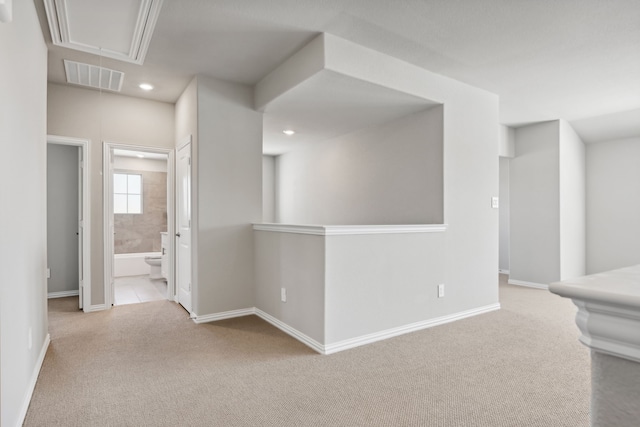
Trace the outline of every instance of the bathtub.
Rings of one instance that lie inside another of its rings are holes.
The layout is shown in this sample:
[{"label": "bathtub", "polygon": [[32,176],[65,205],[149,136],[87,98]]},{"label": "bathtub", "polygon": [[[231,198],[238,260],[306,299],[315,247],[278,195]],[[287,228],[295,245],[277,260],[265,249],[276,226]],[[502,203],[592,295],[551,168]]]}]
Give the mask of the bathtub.
[{"label": "bathtub", "polygon": [[114,277],[149,275],[150,271],[150,266],[145,262],[144,258],[147,256],[161,256],[161,252],[148,252],[146,253],[139,253],[117,254],[114,255]]}]

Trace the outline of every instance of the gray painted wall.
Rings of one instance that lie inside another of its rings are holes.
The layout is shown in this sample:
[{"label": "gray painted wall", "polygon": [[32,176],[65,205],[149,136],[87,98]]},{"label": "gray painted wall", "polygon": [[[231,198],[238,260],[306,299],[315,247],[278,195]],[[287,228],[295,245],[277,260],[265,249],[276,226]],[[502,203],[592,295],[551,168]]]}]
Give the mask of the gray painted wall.
[{"label": "gray painted wall", "polygon": [[500,157],[513,158],[515,155],[515,129],[507,126],[499,125],[499,144],[498,151]]},{"label": "gray painted wall", "polygon": [[461,311],[498,302],[498,288],[496,278],[496,266],[498,262],[498,210],[492,209],[490,203],[491,197],[498,195],[498,143],[499,139],[498,116],[498,99],[496,95],[430,72],[423,69],[325,33],[325,49],[326,67],[340,73],[354,76],[375,84],[380,84],[444,104],[443,153],[444,222],[449,225],[445,238],[444,265],[448,296],[456,302],[449,307],[455,311]]},{"label": "gray painted wall", "polygon": [[516,157],[510,160],[510,280],[546,285],[554,281],[585,275],[586,228],[585,223],[585,149],[584,144],[566,121],[558,120],[528,126],[516,129]]},{"label": "gray painted wall", "polygon": [[276,190],[276,166],[277,158],[273,156],[263,156],[262,168],[263,172],[262,186],[263,190],[263,213],[262,222],[271,223],[275,222]]},{"label": "gray painted wall", "polygon": [[[47,321],[46,268],[47,262],[46,221],[46,112],[47,51],[34,3],[29,1],[13,1],[13,22],[0,24],[0,51],[2,55],[0,74],[0,143],[3,151],[0,161],[0,199],[4,205],[0,212],[0,221],[3,225],[0,248],[0,425],[8,427],[21,425],[26,408],[31,379],[36,375],[47,334]],[[16,208],[9,209],[6,203]]]},{"label": "gray painted wall", "polygon": [[508,272],[510,268],[509,258],[510,250],[510,212],[509,183],[509,170],[510,162],[509,158],[501,157],[499,160],[499,263],[498,267],[500,271]]},{"label": "gray painted wall", "polygon": [[[321,236],[298,234],[255,231],[255,279],[256,307],[308,336],[322,344],[325,342],[325,238]],[[287,302],[281,302],[280,295],[281,288],[285,288],[287,293]]]},{"label": "gray painted wall", "polygon": [[426,111],[414,114],[389,123],[349,134],[280,155],[277,161],[277,196],[276,221],[280,223],[299,224],[419,224],[443,222],[443,107],[435,107]]},{"label": "gray painted wall", "polygon": [[640,264],[640,194],[637,187],[640,182],[640,137],[590,144],[586,145],[587,197],[587,273],[591,274],[636,264]]},{"label": "gray painted wall", "polygon": [[560,280],[560,205],[559,170],[560,166],[559,153],[559,121],[551,121],[516,129],[516,157],[510,160],[510,279],[541,284],[546,284]]},{"label": "gray painted wall", "polygon": [[[329,345],[446,315],[456,311],[457,300],[450,298],[437,298],[437,285],[444,282],[444,250],[445,232],[330,236],[322,236],[288,233],[255,231],[256,275],[256,307],[324,345]],[[286,288],[287,302],[282,302],[280,298],[281,287]]]},{"label": "gray painted wall", "polygon": [[54,84],[49,84],[47,103],[47,132],[52,135],[75,137],[90,140],[90,177],[91,247],[91,305],[104,304],[104,287],[103,196],[102,165],[103,141],[149,147],[174,148],[174,127],[175,113],[173,104],[129,97],[110,93]]},{"label": "gray painted wall", "polygon": [[[325,302],[327,310],[325,340],[326,344],[334,344],[338,342],[458,312],[459,301],[448,294],[445,280],[444,245],[446,232],[433,233],[332,236],[326,237],[326,277]],[[437,286],[445,282],[445,298],[437,298]]]},{"label": "gray painted wall", "polygon": [[75,146],[52,144],[47,144],[47,242],[48,264],[51,274],[48,280],[48,292],[78,291],[79,287],[79,256],[78,237],[79,214],[78,210],[79,200],[79,147]]},{"label": "gray painted wall", "polygon": [[[447,232],[443,232],[441,250],[438,257],[429,257],[429,250],[414,249],[410,256],[422,256],[423,265],[432,266],[432,271],[442,271],[442,280],[446,288],[446,301],[425,302],[423,315],[429,319],[445,311],[450,314],[498,303],[496,268],[498,261],[498,210],[491,208],[491,196],[498,196],[498,140],[498,101],[495,95],[429,72],[378,52],[370,50],[325,33],[323,57],[327,69],[428,99],[443,103],[442,154],[443,221],[448,224]],[[331,157],[326,153],[319,153],[325,162],[324,169],[331,169],[337,162],[340,172],[350,173],[349,168],[339,163],[358,162],[358,157],[339,149],[340,156]],[[321,185],[332,186],[349,185],[349,174],[336,176],[334,184],[324,172],[325,183],[309,182],[321,190]],[[391,167],[424,168],[426,162],[416,164],[414,158],[405,163],[399,162]],[[423,187],[424,192],[414,196],[414,205],[425,207],[423,197],[429,200],[429,191]],[[383,175],[389,166],[381,162],[369,171]],[[414,132],[412,143],[418,144],[424,135]],[[355,221],[361,223],[367,218],[359,214]],[[280,170],[278,180],[288,175]],[[335,148],[330,144],[321,144],[329,150]],[[365,289],[357,286],[357,292],[366,293]],[[278,168],[283,166],[282,157],[278,161]],[[413,183],[412,190],[421,185]],[[309,221],[306,217],[295,221]],[[350,274],[346,265],[345,276]],[[417,299],[425,294],[418,293]]]},{"label": "gray painted wall", "polygon": [[197,315],[203,315],[250,307],[254,307],[253,238],[252,223],[261,222],[262,215],[262,114],[253,110],[253,93],[250,87],[200,76],[197,79],[197,97],[198,137],[193,156],[197,169],[197,188],[193,194],[197,202],[197,285],[197,298],[194,308]]}]

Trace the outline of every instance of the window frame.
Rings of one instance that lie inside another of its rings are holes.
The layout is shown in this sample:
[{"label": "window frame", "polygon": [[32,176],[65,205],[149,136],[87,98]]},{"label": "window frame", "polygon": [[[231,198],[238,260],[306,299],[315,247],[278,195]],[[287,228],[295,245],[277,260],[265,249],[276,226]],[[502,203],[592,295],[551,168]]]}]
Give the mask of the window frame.
[{"label": "window frame", "polygon": [[[141,172],[117,171],[113,170],[113,183],[112,181],[113,188],[112,194],[113,200],[113,213],[117,215],[142,215],[144,212],[144,202],[143,194],[144,190],[143,186],[144,182],[144,177]],[[116,192],[115,185],[116,175],[123,175],[127,177],[127,193]],[[135,176],[139,177],[140,181],[140,193],[129,193],[129,176]],[[140,208],[139,212],[130,212],[129,207],[129,196],[140,196]],[[115,201],[116,195],[122,195],[126,196],[126,212],[120,212],[116,211],[116,203]]]}]

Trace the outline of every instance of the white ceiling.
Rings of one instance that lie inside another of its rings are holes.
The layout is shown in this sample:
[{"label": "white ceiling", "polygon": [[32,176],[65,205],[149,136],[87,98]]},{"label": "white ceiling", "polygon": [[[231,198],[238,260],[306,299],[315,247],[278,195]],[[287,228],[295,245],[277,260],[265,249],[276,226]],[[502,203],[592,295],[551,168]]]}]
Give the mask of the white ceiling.
[{"label": "white ceiling", "polygon": [[[138,66],[52,46],[50,50],[49,80],[64,83],[63,58],[79,60],[126,72],[122,93],[173,103],[194,74],[200,73],[232,81],[253,85],[320,32],[327,32],[436,72],[493,92],[500,96],[500,123],[513,126],[561,118],[576,124],[577,131],[588,141],[609,139],[609,129],[633,133],[640,121],[640,1],[635,0],[352,0],[164,0],[144,64]],[[83,0],[91,3],[91,13],[100,14],[103,7],[113,7],[115,3],[96,0]],[[136,87],[140,81],[148,81],[158,88],[150,93],[143,93]],[[34,0],[42,13],[41,0]]]}]

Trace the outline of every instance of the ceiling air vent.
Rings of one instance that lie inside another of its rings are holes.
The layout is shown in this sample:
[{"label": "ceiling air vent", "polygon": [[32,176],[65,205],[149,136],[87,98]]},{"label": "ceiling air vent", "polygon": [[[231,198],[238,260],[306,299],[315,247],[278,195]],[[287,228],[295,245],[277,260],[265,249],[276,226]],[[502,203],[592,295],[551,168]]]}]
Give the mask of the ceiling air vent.
[{"label": "ceiling air vent", "polygon": [[66,76],[68,83],[92,87],[93,88],[113,91],[118,92],[121,90],[124,78],[124,73],[119,71],[97,66],[68,60],[64,60]]}]

